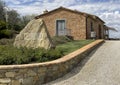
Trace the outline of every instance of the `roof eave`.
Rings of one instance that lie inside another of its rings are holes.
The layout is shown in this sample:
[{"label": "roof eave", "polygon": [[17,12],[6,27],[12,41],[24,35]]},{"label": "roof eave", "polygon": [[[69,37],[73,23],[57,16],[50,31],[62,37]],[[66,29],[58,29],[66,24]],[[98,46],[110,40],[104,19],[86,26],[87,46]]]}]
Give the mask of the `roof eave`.
[{"label": "roof eave", "polygon": [[111,30],[117,32],[119,31],[115,29],[116,28],[110,27],[105,25],[105,28],[109,30]]}]

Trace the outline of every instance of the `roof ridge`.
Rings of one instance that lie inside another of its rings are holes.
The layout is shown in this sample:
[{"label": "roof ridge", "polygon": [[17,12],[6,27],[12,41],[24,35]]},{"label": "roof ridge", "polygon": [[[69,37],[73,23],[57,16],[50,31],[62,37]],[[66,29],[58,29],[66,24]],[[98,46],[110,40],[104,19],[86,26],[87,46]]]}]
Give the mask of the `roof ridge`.
[{"label": "roof ridge", "polygon": [[94,19],[97,18],[103,22],[105,22],[97,16],[95,15],[90,14],[85,12],[81,12],[75,9],[76,10],[69,9],[62,6],[61,6],[57,8],[47,12],[48,13],[41,14],[35,17],[35,19],[37,19],[41,16],[43,16],[54,11],[58,10],[59,9],[63,9],[74,12],[82,14],[85,16],[88,16]]}]

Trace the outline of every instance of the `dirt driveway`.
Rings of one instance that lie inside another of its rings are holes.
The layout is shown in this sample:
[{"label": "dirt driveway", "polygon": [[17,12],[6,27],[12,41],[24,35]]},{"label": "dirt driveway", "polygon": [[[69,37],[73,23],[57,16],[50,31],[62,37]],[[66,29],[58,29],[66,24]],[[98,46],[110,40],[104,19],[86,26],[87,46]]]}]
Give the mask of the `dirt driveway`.
[{"label": "dirt driveway", "polygon": [[120,85],[120,41],[106,41],[106,43],[105,43],[95,51],[93,52],[85,59],[74,69],[69,73],[64,76],[63,77],[56,80],[45,85]]}]

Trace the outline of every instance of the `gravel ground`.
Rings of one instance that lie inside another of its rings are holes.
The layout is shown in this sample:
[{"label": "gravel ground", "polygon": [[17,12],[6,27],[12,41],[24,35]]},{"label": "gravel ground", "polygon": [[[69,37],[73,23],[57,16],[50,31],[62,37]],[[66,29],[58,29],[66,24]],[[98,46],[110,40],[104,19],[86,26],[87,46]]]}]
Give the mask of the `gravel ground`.
[{"label": "gravel ground", "polygon": [[120,85],[120,41],[106,41],[106,43],[105,43],[96,50],[93,52],[85,59],[75,68],[69,73],[64,76],[63,77],[51,82],[45,85]]}]

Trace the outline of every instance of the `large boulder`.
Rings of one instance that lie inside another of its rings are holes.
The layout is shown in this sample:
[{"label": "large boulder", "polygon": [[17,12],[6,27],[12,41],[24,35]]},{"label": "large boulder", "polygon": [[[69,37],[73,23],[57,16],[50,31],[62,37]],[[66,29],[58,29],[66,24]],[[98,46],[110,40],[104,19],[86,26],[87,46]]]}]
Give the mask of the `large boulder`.
[{"label": "large boulder", "polygon": [[14,46],[19,48],[22,47],[33,48],[37,48],[41,47],[47,49],[49,49],[55,47],[52,42],[52,41],[48,32],[45,24],[43,20],[41,19],[34,19],[30,21],[26,26],[20,33],[20,34],[17,35],[15,39]]}]

